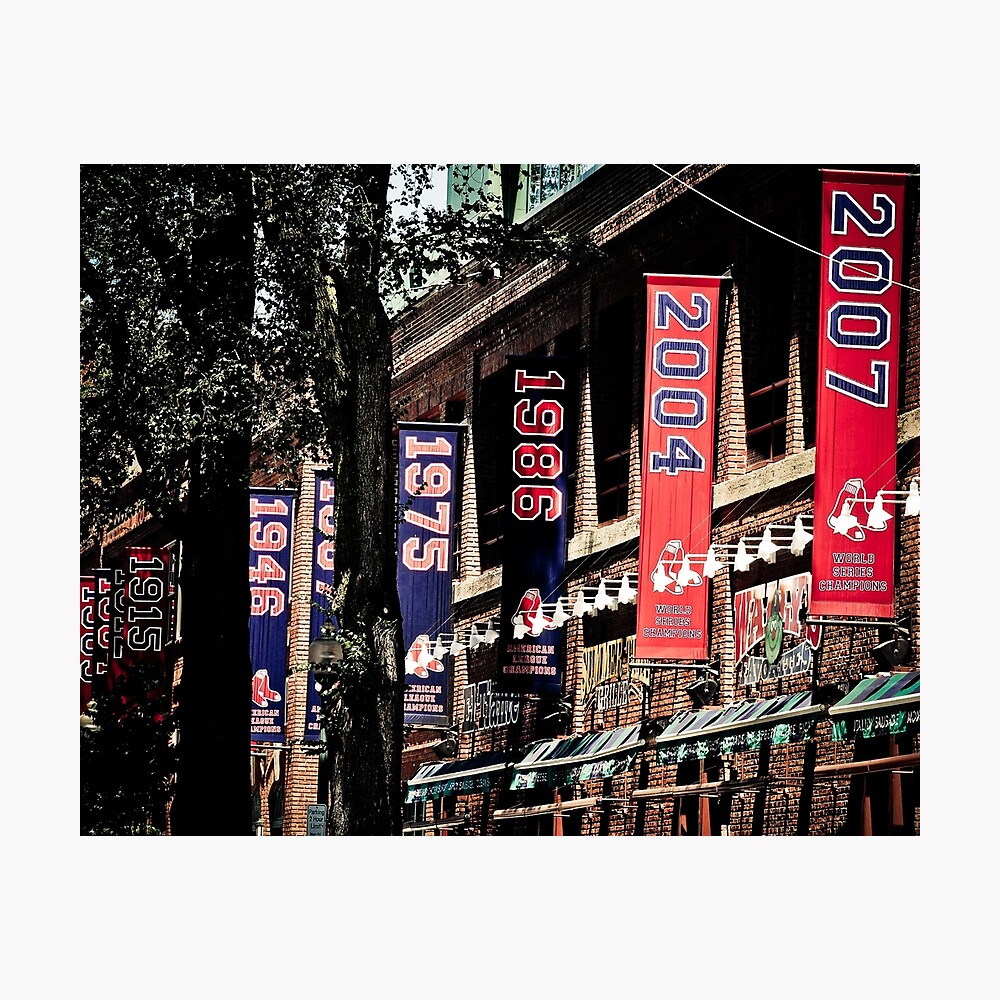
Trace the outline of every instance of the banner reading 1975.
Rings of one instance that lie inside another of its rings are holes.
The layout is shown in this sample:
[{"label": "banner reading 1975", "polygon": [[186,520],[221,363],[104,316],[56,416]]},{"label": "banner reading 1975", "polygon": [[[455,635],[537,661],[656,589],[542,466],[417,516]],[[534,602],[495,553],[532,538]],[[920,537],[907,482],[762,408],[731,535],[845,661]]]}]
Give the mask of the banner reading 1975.
[{"label": "banner reading 1975", "polygon": [[822,616],[892,618],[894,597],[895,505],[884,506],[878,492],[896,490],[896,462],[903,212],[905,176],[890,174],[823,171],[822,212],[814,535],[812,554],[813,591],[809,614]]},{"label": "banner reading 1975", "polygon": [[573,359],[541,356],[512,356],[507,360],[510,383],[510,483],[504,527],[504,550],[501,594],[500,647],[496,681],[497,690],[533,694],[553,694],[561,691],[564,657],[564,633],[541,607],[564,595],[568,509],[568,471],[570,460],[570,400],[576,384],[577,370]]},{"label": "banner reading 1975", "polygon": [[708,582],[701,569],[710,543],[711,527],[719,277],[647,275],[647,334],[641,486],[640,537],[638,575],[636,659],[706,659],[708,654]]},{"label": "banner reading 1975", "polygon": [[249,557],[250,609],[249,627],[251,671],[251,743],[280,743],[284,741],[284,707],[287,652],[287,635],[290,616],[290,578],[294,492],[289,490],[271,490],[255,489],[250,492]]},{"label": "banner reading 1975", "polygon": [[399,429],[399,496],[403,512],[398,534],[397,577],[406,652],[405,667],[404,722],[408,724],[447,724],[452,672],[432,651],[440,632],[450,631],[452,576],[452,529],[454,525],[458,479],[458,445],[461,426],[438,423],[401,423]]}]

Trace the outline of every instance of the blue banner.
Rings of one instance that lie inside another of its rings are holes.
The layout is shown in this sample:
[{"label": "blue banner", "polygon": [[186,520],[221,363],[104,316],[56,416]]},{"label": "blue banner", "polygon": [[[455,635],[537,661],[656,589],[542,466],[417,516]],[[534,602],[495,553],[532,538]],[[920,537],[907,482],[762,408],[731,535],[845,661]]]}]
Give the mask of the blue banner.
[{"label": "blue banner", "polygon": [[452,529],[455,519],[458,473],[457,455],[460,426],[439,423],[403,423],[399,431],[399,495],[403,513],[398,535],[397,583],[401,607],[404,642],[407,650],[405,664],[404,723],[447,725],[452,672],[434,652],[440,632],[450,631],[452,575]]},{"label": "blue banner", "polygon": [[[328,471],[316,471],[314,477],[314,522],[313,529],[311,610],[309,642],[319,637],[326,618],[322,609],[329,607],[332,600],[334,584],[334,533],[335,529],[334,480]],[[321,704],[316,688],[314,675],[310,669],[308,676],[305,732],[304,737],[306,742],[314,743],[319,741],[321,730]],[[332,622],[336,628],[336,618]]]},{"label": "blue banner", "polygon": [[257,489],[250,492],[249,571],[250,593],[251,743],[284,743],[285,709],[284,708],[288,629],[290,617],[290,580],[294,491]]},{"label": "blue banner", "polygon": [[565,587],[568,498],[567,471],[571,459],[569,425],[574,409],[568,404],[576,383],[576,363],[568,358],[537,356],[509,357],[508,370],[511,381],[510,428],[510,488],[504,524],[504,551],[501,596],[500,646],[496,686],[497,690],[535,694],[552,694],[561,691],[564,659],[564,635],[541,606],[554,603]]}]

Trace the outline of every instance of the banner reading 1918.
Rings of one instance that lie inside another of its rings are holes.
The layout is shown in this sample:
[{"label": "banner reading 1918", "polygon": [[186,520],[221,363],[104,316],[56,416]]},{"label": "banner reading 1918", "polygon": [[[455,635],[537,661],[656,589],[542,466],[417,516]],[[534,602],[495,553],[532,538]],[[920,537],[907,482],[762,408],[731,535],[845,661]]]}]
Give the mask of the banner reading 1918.
[{"label": "banner reading 1918", "polygon": [[901,175],[827,171],[823,175],[815,492],[812,615],[887,618],[894,616],[894,505],[882,506],[879,490],[896,490],[896,461],[903,211],[905,178]]},{"label": "banner reading 1918", "polygon": [[708,582],[702,571],[710,541],[712,494],[719,283],[718,277],[647,275],[647,331],[641,483],[640,539],[638,574],[636,659],[706,659],[708,654]]},{"label": "banner reading 1918", "polygon": [[249,640],[251,668],[251,743],[280,743],[284,741],[284,708],[288,628],[290,616],[290,576],[294,495],[292,491],[254,489],[250,494],[249,569],[250,599]]},{"label": "banner reading 1918", "polygon": [[[310,642],[318,637],[327,618],[323,608],[330,608],[334,589],[335,517],[335,487],[333,477],[326,471],[316,471],[314,477],[314,535],[312,559],[312,578],[310,631],[309,636]],[[308,673],[306,708],[305,742],[318,743],[321,733],[321,703],[315,688],[315,678],[311,669]],[[335,616],[330,622],[336,627]]]},{"label": "banner reading 1918", "polygon": [[564,658],[564,634],[542,607],[564,597],[568,508],[567,474],[571,458],[570,443],[571,398],[577,375],[576,363],[567,357],[513,356],[508,359],[510,383],[510,483],[504,527],[504,551],[501,596],[500,647],[496,681],[497,690],[534,694],[555,694],[561,690]]},{"label": "banner reading 1918", "polygon": [[437,423],[401,423],[399,430],[399,495],[403,513],[398,534],[397,577],[406,652],[405,667],[404,722],[408,724],[445,724],[448,720],[451,672],[432,651],[441,632],[450,631],[452,575],[452,528],[455,518],[458,471],[457,457],[460,426]]}]

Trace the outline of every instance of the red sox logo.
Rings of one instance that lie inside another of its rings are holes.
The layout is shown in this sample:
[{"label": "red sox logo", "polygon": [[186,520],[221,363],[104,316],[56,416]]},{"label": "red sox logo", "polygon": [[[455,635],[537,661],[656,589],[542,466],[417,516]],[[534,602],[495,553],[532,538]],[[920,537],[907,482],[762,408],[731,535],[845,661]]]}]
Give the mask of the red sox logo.
[{"label": "red sox logo", "polygon": [[442,663],[431,655],[429,634],[422,634],[415,637],[408,650],[405,661],[405,674],[412,674],[422,679],[426,679],[429,675],[429,671],[440,672],[445,671]]},{"label": "red sox logo", "polygon": [[511,621],[514,626],[514,638],[519,639],[529,634],[534,637],[539,636],[545,630],[550,630],[558,627],[552,618],[544,614],[541,609],[542,603],[539,590],[535,587],[526,591],[521,599],[517,612],[512,616]]},{"label": "red sox logo", "polygon": [[270,687],[268,670],[262,668],[257,670],[252,678],[252,691],[251,698],[254,704],[260,707],[266,707],[271,702],[281,702],[281,694]]}]

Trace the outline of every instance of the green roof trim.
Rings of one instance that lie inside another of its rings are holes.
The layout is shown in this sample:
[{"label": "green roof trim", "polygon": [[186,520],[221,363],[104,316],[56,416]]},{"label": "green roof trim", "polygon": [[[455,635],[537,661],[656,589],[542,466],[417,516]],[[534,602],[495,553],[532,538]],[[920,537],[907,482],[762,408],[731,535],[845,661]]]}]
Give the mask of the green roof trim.
[{"label": "green roof trim", "polygon": [[489,753],[466,759],[434,762],[422,764],[407,784],[406,804],[452,795],[488,791],[492,783],[510,764],[507,753],[502,751]]},{"label": "green roof trim", "polygon": [[609,777],[631,768],[637,754],[645,745],[639,735],[641,724],[636,724],[589,734],[552,740],[536,744],[515,767],[510,789],[517,790],[539,787],[554,787]]},{"label": "green roof trim", "polygon": [[718,708],[683,712],[673,718],[657,740],[658,763],[667,764],[736,752],[757,750],[763,745],[782,745],[810,738],[815,721],[823,712],[823,705],[813,704],[811,692],[807,691],[758,701],[745,701]]},{"label": "green roof trim", "polygon": [[843,699],[830,707],[829,714],[833,722],[832,741],[838,741],[887,735],[899,735],[920,731],[920,680],[919,669],[905,672],[884,673],[863,678]]}]

